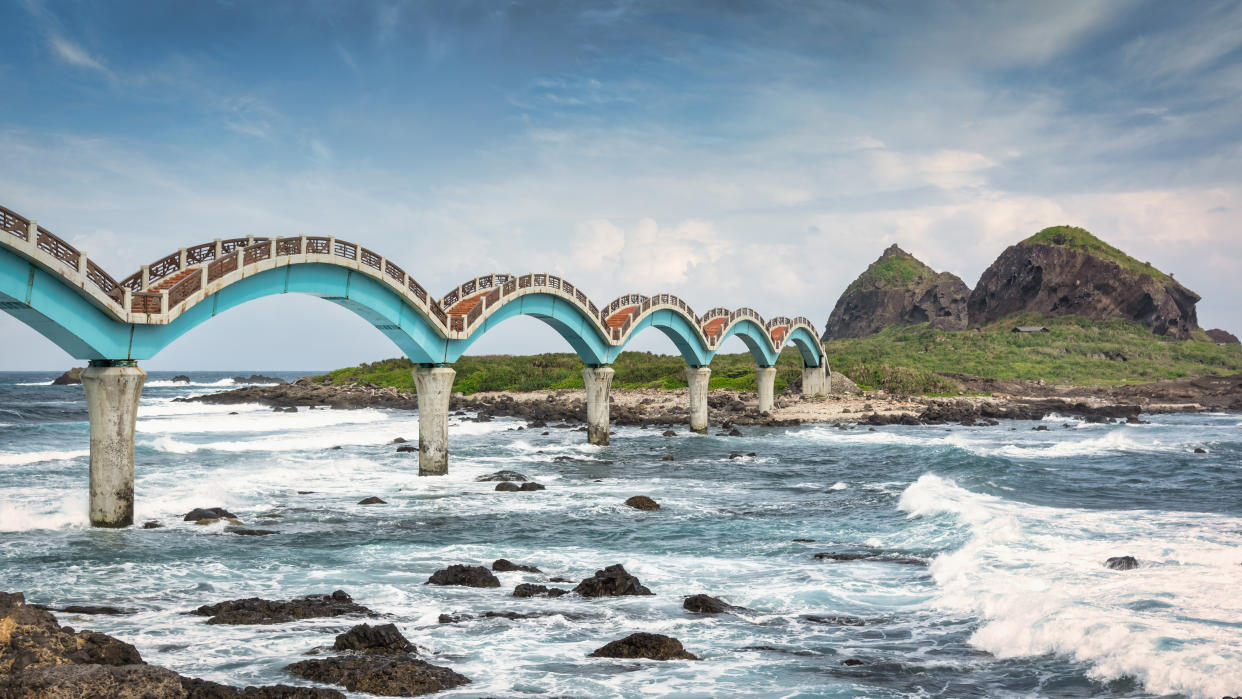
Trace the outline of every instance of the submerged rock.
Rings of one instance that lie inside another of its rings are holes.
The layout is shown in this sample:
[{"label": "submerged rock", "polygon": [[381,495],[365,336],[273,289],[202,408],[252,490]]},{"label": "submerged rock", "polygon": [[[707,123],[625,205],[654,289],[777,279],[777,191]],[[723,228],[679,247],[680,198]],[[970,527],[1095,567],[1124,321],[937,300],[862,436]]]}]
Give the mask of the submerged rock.
[{"label": "submerged rock", "polygon": [[582,596],[589,597],[635,595],[649,595],[653,594],[648,588],[642,585],[638,578],[628,573],[621,564],[614,564],[596,572],[593,576],[580,582],[573,591]]},{"label": "submerged rock", "polygon": [[117,615],[132,614],[133,610],[124,610],[109,606],[70,605],[54,610],[62,613],[92,615]]},{"label": "submerged rock", "polygon": [[163,526],[160,522],[153,520],[144,522],[142,526],[143,529],[151,529],[162,528]]},{"label": "submerged rock", "polygon": [[438,618],[438,623],[443,624],[450,624],[473,620],[482,619],[500,618],[512,620],[521,620],[549,616],[551,613],[528,613],[488,611],[480,614],[441,614]]},{"label": "submerged rock", "polygon": [[338,590],[329,595],[311,595],[298,599],[286,601],[278,601],[250,598],[222,602],[198,607],[191,614],[210,617],[207,624],[269,624],[284,623],[301,619],[354,615],[377,616],[374,612],[353,602],[351,597],[343,591]]},{"label": "submerged rock", "polygon": [[629,497],[624,503],[625,505],[632,508],[645,511],[652,511],[660,509],[660,505],[650,497],[643,495]]},{"label": "submerged rock", "polygon": [[535,566],[516,564],[504,558],[493,561],[492,570],[496,572],[512,572],[514,571],[536,573],[543,573],[540,569]]},{"label": "submerged rock", "polygon": [[846,615],[803,615],[801,618],[806,621],[819,624],[841,626],[862,626],[866,623],[862,618]]},{"label": "submerged rock", "polygon": [[1133,556],[1110,557],[1106,560],[1104,565],[1109,569],[1123,571],[1135,569],[1139,567],[1138,561]]},{"label": "submerged rock", "polygon": [[696,613],[707,614],[717,614],[743,610],[743,608],[728,604],[722,600],[705,594],[695,594],[685,598],[683,602],[683,608],[688,611]]},{"label": "submerged rock", "polygon": [[566,590],[557,588],[551,588],[545,585],[528,583],[523,583],[516,586],[512,596],[522,598],[539,596],[556,597],[562,596],[570,592]]},{"label": "submerged rock", "polygon": [[339,685],[352,692],[364,692],[385,696],[418,696],[446,690],[470,683],[469,679],[448,668],[437,666],[407,655],[356,655],[304,660],[287,666],[286,670],[297,676],[313,681]]},{"label": "submerged rock", "polygon": [[236,519],[236,516],[222,507],[212,507],[208,508],[196,508],[187,513],[183,518],[183,521],[218,520],[219,519]]},{"label": "submerged rock", "polygon": [[642,658],[661,661],[676,659],[698,660],[698,657],[684,650],[681,642],[674,638],[660,634],[644,633],[636,633],[621,639],[611,642],[589,654],[589,657],[621,658],[626,659]]},{"label": "submerged rock", "polygon": [[333,650],[342,651],[356,651],[366,653],[411,653],[416,651],[415,646],[404,637],[393,623],[373,626],[364,623],[355,626],[335,638]]},{"label": "submerged rock", "polygon": [[463,586],[483,588],[501,587],[498,578],[485,568],[481,566],[470,566],[458,564],[454,564],[445,569],[438,570],[431,576],[425,584],[448,586]]},{"label": "submerged rock", "polygon": [[480,476],[475,479],[477,482],[504,481],[523,482],[528,480],[526,476],[514,471],[502,470],[494,473]]},{"label": "submerged rock", "polygon": [[376,496],[371,496],[359,501],[357,504],[361,505],[389,504],[387,502]]},{"label": "submerged rock", "polygon": [[923,559],[912,556],[891,553],[873,552],[820,552],[813,555],[816,560],[839,562],[866,561],[874,561],[908,565],[927,566],[928,562]]},{"label": "submerged rock", "polygon": [[241,536],[264,536],[277,534],[280,533],[276,530],[249,528],[234,526],[229,526],[224,529],[225,532]]}]

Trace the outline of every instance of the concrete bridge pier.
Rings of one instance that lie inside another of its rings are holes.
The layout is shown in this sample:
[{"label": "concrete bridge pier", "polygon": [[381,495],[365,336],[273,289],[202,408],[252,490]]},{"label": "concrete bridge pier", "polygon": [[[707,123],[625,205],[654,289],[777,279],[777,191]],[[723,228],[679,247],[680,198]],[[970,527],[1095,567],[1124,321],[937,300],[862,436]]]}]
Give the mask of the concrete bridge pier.
[{"label": "concrete bridge pier", "polygon": [[447,431],[449,406],[455,373],[454,369],[441,366],[422,366],[412,370],[417,392],[419,419],[419,476],[446,475],[448,471],[448,436]]},{"label": "concrete bridge pier", "polygon": [[610,441],[610,387],[615,371],[610,366],[583,368],[582,374],[586,390],[587,418],[587,429],[588,443],[596,445],[608,445]]},{"label": "concrete bridge pier", "polygon": [[696,433],[705,434],[708,428],[708,392],[709,380],[711,371],[709,367],[697,367],[689,366],[684,370],[689,388],[690,412],[689,422],[691,431]]},{"label": "concrete bridge pier", "polygon": [[829,375],[826,361],[823,365],[816,367],[808,367],[804,366],[802,372],[802,394],[805,396],[824,395],[829,395]]},{"label": "concrete bridge pier", "polygon": [[132,525],[134,509],[134,439],[136,416],[146,374],[132,360],[92,360],[81,376],[88,408],[90,432],[89,517],[92,526],[118,528]]},{"label": "concrete bridge pier", "polygon": [[773,410],[774,404],[774,388],[776,373],[776,367],[758,367],[756,370],[756,376],[758,391],[758,413],[769,413]]}]

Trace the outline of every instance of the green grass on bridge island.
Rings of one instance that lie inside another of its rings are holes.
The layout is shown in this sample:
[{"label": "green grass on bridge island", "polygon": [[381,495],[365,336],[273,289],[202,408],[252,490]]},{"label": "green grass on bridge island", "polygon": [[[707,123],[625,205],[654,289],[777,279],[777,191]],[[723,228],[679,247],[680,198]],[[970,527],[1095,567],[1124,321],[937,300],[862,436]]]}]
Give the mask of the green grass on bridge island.
[{"label": "green grass on bridge island", "polygon": [[[955,332],[934,331],[923,325],[889,329],[871,337],[833,340],[824,345],[832,368],[846,374],[863,387],[908,395],[956,394],[958,385],[940,373],[966,373],[988,378],[1042,380],[1050,384],[1115,385],[1242,371],[1242,345],[1217,346],[1200,331],[1190,340],[1171,340],[1153,334],[1142,324],[1119,320],[1098,322],[1076,317],[1047,318],[1022,314],[978,329]],[[464,356],[454,366],[457,372],[454,389],[468,394],[483,391],[523,391],[582,388],[581,363],[571,352],[526,356]],[[686,386],[681,356],[624,351],[614,364],[614,387],[672,389]],[[335,384],[357,380],[413,391],[412,365],[408,359],[390,359],[329,372]],[[717,355],[712,364],[711,388],[756,391],[753,359],[746,353]],[[800,376],[800,358],[794,349],[785,350],[777,363],[776,391],[780,391]],[[1050,328],[1048,333],[1012,333],[1015,325],[1040,325]]]}]

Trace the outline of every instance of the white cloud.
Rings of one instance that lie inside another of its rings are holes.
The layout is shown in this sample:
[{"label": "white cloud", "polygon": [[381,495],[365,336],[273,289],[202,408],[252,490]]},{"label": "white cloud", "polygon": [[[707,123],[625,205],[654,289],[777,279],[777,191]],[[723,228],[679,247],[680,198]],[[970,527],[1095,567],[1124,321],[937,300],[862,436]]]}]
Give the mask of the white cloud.
[{"label": "white cloud", "polygon": [[110,79],[115,79],[113,73],[103,62],[91,55],[82,47],[65,37],[53,34],[48,37],[48,41],[57,57],[69,65],[98,72]]}]

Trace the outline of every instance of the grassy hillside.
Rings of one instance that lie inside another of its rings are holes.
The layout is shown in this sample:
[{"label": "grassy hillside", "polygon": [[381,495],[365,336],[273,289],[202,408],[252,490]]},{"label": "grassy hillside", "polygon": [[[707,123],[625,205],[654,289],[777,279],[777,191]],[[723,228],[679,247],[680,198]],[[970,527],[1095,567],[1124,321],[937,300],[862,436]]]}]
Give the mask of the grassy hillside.
[{"label": "grassy hillside", "polygon": [[1044,229],[1022,242],[1027,243],[1073,248],[1094,256],[1113,261],[1126,270],[1148,275],[1160,280],[1169,280],[1169,276],[1152,265],[1148,262],[1141,262],[1105,242],[1084,229],[1072,226],[1056,226]]},{"label": "grassy hillside", "polygon": [[[1156,380],[1242,371],[1242,345],[1217,346],[1200,330],[1192,340],[1173,340],[1155,336],[1143,324],[1120,320],[1097,322],[1075,317],[1045,318],[1034,315],[1017,315],[976,330],[943,333],[920,325],[889,329],[871,337],[830,341],[825,346],[833,368],[844,372],[862,385],[881,386],[886,384],[885,374],[897,367],[924,377],[927,372],[966,373],[990,378],[1039,380],[1057,384],[1108,385],[1151,382]],[[1011,333],[1014,325],[1043,325],[1051,330],[1047,333]]]},{"label": "grassy hillside", "polygon": [[904,251],[892,252],[886,250],[884,255],[870,266],[846,288],[845,295],[861,290],[905,288],[921,277],[929,279],[937,276],[935,271]]}]

